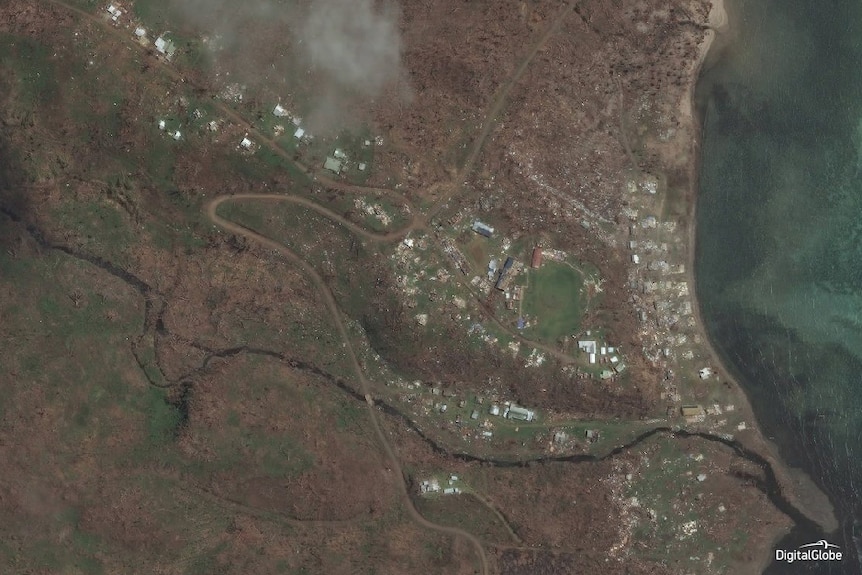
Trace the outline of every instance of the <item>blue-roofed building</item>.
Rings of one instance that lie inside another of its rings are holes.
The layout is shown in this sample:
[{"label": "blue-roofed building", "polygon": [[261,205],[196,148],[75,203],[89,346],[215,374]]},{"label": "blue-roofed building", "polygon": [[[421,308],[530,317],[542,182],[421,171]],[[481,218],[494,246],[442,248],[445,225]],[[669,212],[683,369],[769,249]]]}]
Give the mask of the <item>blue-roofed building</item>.
[{"label": "blue-roofed building", "polygon": [[472,226],[473,231],[482,235],[486,237],[491,237],[494,232],[494,228],[480,221],[476,220]]}]

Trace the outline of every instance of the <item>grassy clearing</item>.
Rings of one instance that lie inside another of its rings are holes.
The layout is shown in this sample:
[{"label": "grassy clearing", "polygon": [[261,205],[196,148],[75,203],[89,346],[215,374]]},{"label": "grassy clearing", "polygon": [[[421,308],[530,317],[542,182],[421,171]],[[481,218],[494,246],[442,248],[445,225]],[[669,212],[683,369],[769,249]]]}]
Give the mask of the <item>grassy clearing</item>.
[{"label": "grassy clearing", "polygon": [[52,60],[50,48],[31,38],[15,36],[8,34],[0,34],[0,68],[6,74],[15,78],[20,103],[27,105],[34,111],[54,101],[59,93],[59,85],[56,74],[56,66]]},{"label": "grassy clearing", "polygon": [[583,292],[584,276],[582,272],[565,263],[547,261],[541,268],[529,271],[529,283],[523,303],[525,313],[536,318],[536,324],[525,330],[525,336],[547,343],[554,343],[564,336],[575,333],[579,330],[581,321],[586,308],[585,296]]},{"label": "grassy clearing", "polygon": [[111,251],[121,252],[127,250],[131,245],[134,239],[134,233],[127,221],[128,215],[115,203],[103,197],[90,200],[81,201],[71,197],[68,200],[58,205],[54,210],[52,217],[77,232],[81,238],[85,240],[86,244],[109,247]]},{"label": "grassy clearing", "polygon": [[[348,157],[343,162],[343,169],[339,177],[348,182],[360,185],[365,184],[371,170],[374,156],[375,140],[369,129],[365,126],[352,132],[345,131],[332,138],[316,138],[309,143],[301,145],[298,149],[304,161],[309,165],[322,167],[327,156],[332,156],[336,149],[341,151]],[[359,163],[366,163],[365,170],[358,170]]]}]

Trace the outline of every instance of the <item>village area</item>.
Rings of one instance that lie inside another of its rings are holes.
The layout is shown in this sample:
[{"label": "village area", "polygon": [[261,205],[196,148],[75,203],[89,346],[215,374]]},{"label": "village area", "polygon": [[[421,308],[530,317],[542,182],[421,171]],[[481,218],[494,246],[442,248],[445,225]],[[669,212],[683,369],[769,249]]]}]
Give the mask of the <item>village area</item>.
[{"label": "village area", "polygon": [[[1,359],[21,382],[2,406],[19,481],[0,494],[0,505],[14,510],[12,554],[0,549],[0,566],[52,573],[69,564],[84,575],[117,572],[211,573],[517,575],[529,573],[728,574],[756,563],[771,537],[791,524],[769,460],[747,447],[757,432],[743,398],[728,382],[705,338],[695,299],[688,190],[654,159],[689,144],[684,127],[675,135],[663,125],[680,120],[638,113],[648,98],[668,97],[659,109],[678,110],[683,84],[639,94],[657,48],[636,56],[645,62],[628,68],[602,51],[634,53],[604,40],[640,34],[663,49],[662,83],[694,71],[692,51],[703,39],[704,2],[661,0],[658,7],[508,0],[501,13],[481,3],[458,4],[404,0],[391,12],[370,1],[297,0],[282,7],[258,0],[248,10],[218,1],[207,15],[178,0],[48,0],[45,19],[36,0],[12,0],[21,9],[7,9],[9,48],[0,54],[10,85],[9,139],[20,148],[32,203],[0,197],[0,231],[5,320],[27,335],[20,349]],[[311,39],[294,20],[318,31],[365,22],[381,38],[396,34],[401,77],[370,95],[350,69],[316,70],[300,54]],[[40,336],[74,367],[31,357]],[[25,498],[28,485],[38,483],[45,509]],[[544,140],[541,117],[566,125]],[[52,112],[41,116],[27,108],[33,100]]]},{"label": "village area", "polygon": [[[433,227],[409,232],[390,253],[391,264],[403,303],[418,330],[434,331],[436,326],[453,320],[474,344],[508,354],[527,368],[547,370],[549,363],[557,366],[559,377],[605,387],[630,385],[629,358],[641,355],[660,375],[660,404],[651,417],[625,421],[584,418],[582,414],[534,407],[526,397],[521,405],[490,379],[485,391],[466,394],[431,381],[410,381],[391,371],[374,351],[368,353],[388,376],[386,385],[396,389],[390,399],[410,411],[411,417],[437,439],[481,454],[555,455],[602,454],[653,429],[665,426],[713,433],[730,440],[748,425],[720,384],[721,379],[702,340],[693,308],[688,239],[676,218],[665,219],[670,192],[657,175],[633,173],[624,186],[624,206],[616,225],[571,200],[573,220],[612,249],[625,249],[629,258],[627,287],[640,327],[641,348],[628,349],[607,339],[604,327],[593,319],[602,299],[603,278],[597,268],[543,240],[531,242],[529,237],[508,236],[505,229],[462,208],[438,220]],[[365,132],[358,136],[317,139],[288,103],[270,101],[268,114],[260,114],[254,125],[263,141],[245,130],[234,144],[237,155],[250,156],[266,153],[270,140],[305,158],[335,182],[362,183],[374,169],[374,148],[384,146],[384,137]],[[173,61],[178,41],[168,32],[154,34],[136,21],[128,7],[111,2],[102,16],[132,33],[135,40],[168,62]],[[197,108],[190,116],[198,122],[186,126],[170,114],[157,118],[157,129],[179,143],[186,128],[210,133],[215,142],[225,141],[221,129],[228,118],[210,117]],[[391,230],[411,215],[404,207],[356,198],[354,207],[372,229]],[[430,474],[418,484],[422,496],[456,495],[468,488],[457,475]],[[240,107],[248,97],[244,86],[229,83],[218,97]]]}]

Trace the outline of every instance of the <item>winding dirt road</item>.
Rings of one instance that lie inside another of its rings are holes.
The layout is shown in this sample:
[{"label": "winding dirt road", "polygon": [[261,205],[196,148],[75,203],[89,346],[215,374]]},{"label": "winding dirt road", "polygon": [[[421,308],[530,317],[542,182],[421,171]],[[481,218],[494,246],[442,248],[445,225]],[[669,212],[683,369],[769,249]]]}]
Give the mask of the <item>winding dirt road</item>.
[{"label": "winding dirt road", "polygon": [[[396,454],[379,421],[377,411],[374,406],[372,387],[361,367],[338,306],[330,290],[318,273],[304,260],[285,246],[248,228],[225,219],[218,215],[217,208],[227,202],[253,198],[254,194],[219,197],[209,202],[205,208],[206,215],[215,224],[221,228],[234,234],[252,239],[262,245],[275,250],[293,264],[300,268],[317,287],[342,339],[343,345],[366,400],[369,416],[380,443],[390,461],[391,468],[399,474],[400,478],[398,484],[410,515],[415,522],[425,528],[438,532],[463,538],[470,542],[478,556],[482,575],[489,575],[488,560],[483,546],[476,536],[460,528],[439,525],[424,518],[416,508],[409,493],[400,461]],[[274,199],[269,195],[265,195],[265,199]],[[322,214],[329,211],[321,207]],[[275,196],[283,199],[288,197]]]},{"label": "winding dirt road", "polygon": [[[451,182],[443,187],[444,193],[425,214],[419,214],[399,192],[390,189],[358,186],[344,183],[309,168],[286,151],[272,138],[264,134],[236,111],[223,102],[213,99],[214,107],[248,132],[260,143],[295,166],[297,170],[330,189],[357,194],[384,195],[409,208],[411,218],[409,224],[396,231],[376,233],[361,227],[310,199],[288,194],[252,193],[217,197],[205,204],[205,213],[208,219],[224,231],[248,238],[275,251],[302,270],[318,289],[342,339],[343,345],[364,394],[370,419],[392,468],[400,474],[399,487],[411,518],[422,527],[467,540],[474,548],[478,557],[481,575],[489,575],[489,563],[484,547],[476,536],[460,528],[436,524],[424,518],[414,506],[400,461],[379,420],[372,392],[372,386],[362,370],[339,308],[330,290],[313,267],[284,245],[253,230],[219,216],[218,208],[225,203],[249,200],[292,203],[312,210],[340,224],[358,236],[373,242],[386,243],[398,241],[414,230],[427,229],[427,223],[444,208],[447,202],[464,191],[463,181],[472,171],[508,100],[509,94],[537,55],[577,5],[577,0],[566,3],[519,62],[514,72],[498,90],[485,116],[481,129],[472,143],[466,161],[455,174]],[[173,65],[155,56],[148,48],[130,40],[127,31],[111,26],[94,14],[61,0],[48,1],[100,26],[107,32],[146,55],[172,77],[205,93],[210,90],[186,76]],[[543,350],[566,363],[572,362],[573,358],[550,347],[525,339],[482,308],[486,315],[502,329],[523,342]],[[475,495],[503,521],[515,541],[521,540],[496,509],[487,500]]]},{"label": "winding dirt road", "polygon": [[374,242],[386,243],[401,240],[411,231],[417,227],[418,218],[411,216],[411,220],[408,225],[398,230],[390,232],[373,232],[359,226],[331,210],[312,200],[302,197],[286,194],[264,193],[244,193],[235,195],[219,196],[207,203],[206,214],[215,222],[213,215],[220,205],[227,202],[237,202],[245,200],[253,200],[275,202],[286,202],[296,204],[312,210],[338,223],[357,235]]}]

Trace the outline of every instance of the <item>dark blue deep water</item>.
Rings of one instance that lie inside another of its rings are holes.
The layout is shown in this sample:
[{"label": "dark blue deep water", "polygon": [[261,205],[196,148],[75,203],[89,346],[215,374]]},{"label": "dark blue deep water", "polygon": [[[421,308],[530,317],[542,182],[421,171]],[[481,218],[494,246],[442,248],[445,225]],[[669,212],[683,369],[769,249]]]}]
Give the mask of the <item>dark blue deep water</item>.
[{"label": "dark blue deep water", "polygon": [[773,565],[767,573],[862,573],[858,550],[862,533],[862,0],[726,0],[731,28],[718,43],[697,87],[704,127],[697,219],[697,289],[710,337],[748,393],[765,434],[775,440],[788,463],[806,469],[832,500],[842,525],[835,534],[796,531],[782,546],[826,537],[852,556],[840,565]]}]

